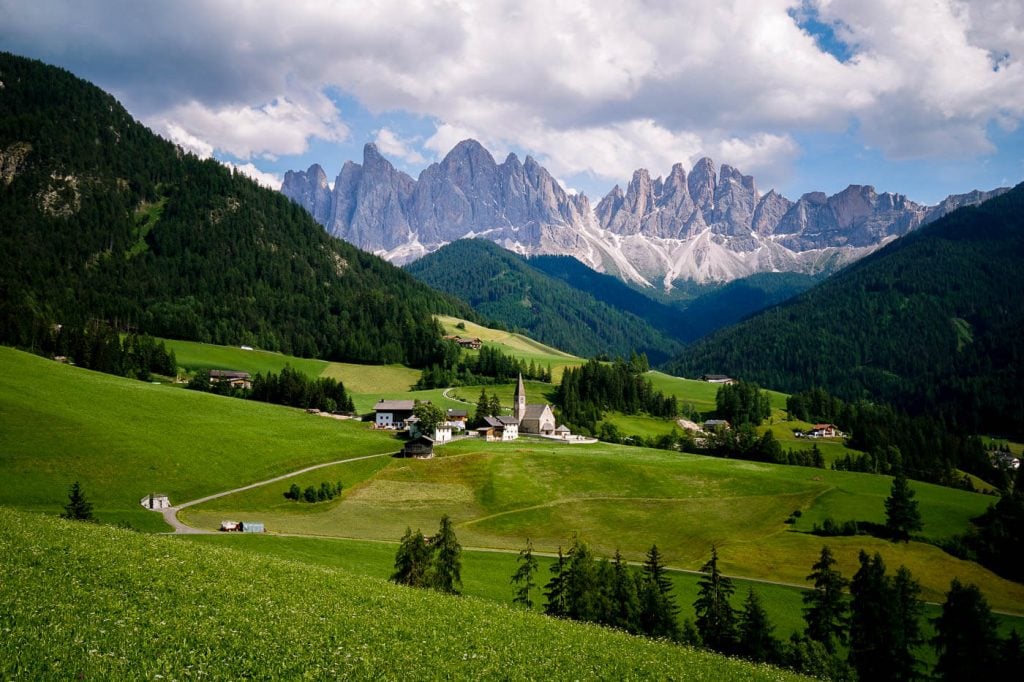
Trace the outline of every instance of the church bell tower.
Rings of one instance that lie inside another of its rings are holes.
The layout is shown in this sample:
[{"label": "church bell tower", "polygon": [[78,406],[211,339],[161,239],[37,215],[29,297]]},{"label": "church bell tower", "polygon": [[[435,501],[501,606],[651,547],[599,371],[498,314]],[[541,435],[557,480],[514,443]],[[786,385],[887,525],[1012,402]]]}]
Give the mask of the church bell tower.
[{"label": "church bell tower", "polygon": [[525,389],[521,373],[519,373],[518,382],[513,397],[514,401],[513,414],[517,421],[521,422],[525,416],[526,412],[526,398]]}]

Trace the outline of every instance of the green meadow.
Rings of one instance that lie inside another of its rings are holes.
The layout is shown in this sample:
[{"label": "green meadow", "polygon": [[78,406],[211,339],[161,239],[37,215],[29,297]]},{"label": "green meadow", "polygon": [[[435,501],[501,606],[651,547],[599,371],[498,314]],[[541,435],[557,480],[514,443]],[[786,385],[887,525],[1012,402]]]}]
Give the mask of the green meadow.
[{"label": "green meadow", "polygon": [[[887,477],[748,462],[610,445],[566,445],[528,439],[502,444],[485,444],[472,439],[440,447],[434,460],[394,460],[346,489],[341,499],[315,505],[318,510],[298,509],[282,497],[284,486],[272,492],[246,491],[185,510],[181,516],[192,525],[214,529],[225,514],[262,520],[271,532],[391,541],[401,536],[407,526],[431,529],[445,512],[454,518],[461,542],[468,547],[518,550],[529,536],[539,551],[553,552],[577,532],[602,556],[611,556],[618,548],[629,560],[640,561],[650,545],[656,542],[671,567],[695,570],[707,559],[712,543],[718,545],[723,568],[734,575],[800,585],[825,541],[833,547],[842,569],[850,575],[856,571],[858,550],[879,551],[893,569],[904,563],[922,583],[924,598],[939,601],[953,575],[979,585],[996,608],[1024,614],[1024,586],[1006,581],[973,563],[961,561],[924,542],[895,544],[868,536],[821,538],[806,532],[826,517],[881,522],[891,480]],[[966,531],[970,519],[992,504],[992,497],[915,482],[924,522],[922,538],[936,541]],[[790,526],[785,521],[795,509],[803,513],[797,524]]]},{"label": "green meadow", "polygon": [[48,512],[60,512],[70,483],[79,480],[102,521],[123,521],[143,530],[166,530],[160,515],[142,509],[138,501],[149,492],[165,493],[176,504],[313,465],[367,454],[395,452],[401,447],[391,434],[369,430],[366,424],[311,416],[301,410],[177,389],[166,385],[143,383],[72,367],[0,346],[0,476],[0,504]]},{"label": "green meadow", "polygon": [[565,679],[799,679],[787,672],[593,626],[554,619],[469,597],[458,598],[393,585],[377,578],[229,548],[186,543],[174,538],[143,535],[109,527],[63,521],[0,508],[0,608],[5,646],[0,647],[0,675],[5,679],[297,679],[301,678],[474,679],[526,680],[541,677]]}]

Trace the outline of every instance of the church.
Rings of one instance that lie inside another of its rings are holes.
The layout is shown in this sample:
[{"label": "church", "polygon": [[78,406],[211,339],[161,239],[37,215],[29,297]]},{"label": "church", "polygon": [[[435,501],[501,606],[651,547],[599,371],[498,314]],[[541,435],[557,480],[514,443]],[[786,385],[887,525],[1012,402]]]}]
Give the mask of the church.
[{"label": "church", "polygon": [[513,397],[513,416],[519,423],[519,432],[524,433],[546,435],[554,435],[556,428],[555,418],[550,406],[546,404],[527,404],[524,383],[520,373]]}]

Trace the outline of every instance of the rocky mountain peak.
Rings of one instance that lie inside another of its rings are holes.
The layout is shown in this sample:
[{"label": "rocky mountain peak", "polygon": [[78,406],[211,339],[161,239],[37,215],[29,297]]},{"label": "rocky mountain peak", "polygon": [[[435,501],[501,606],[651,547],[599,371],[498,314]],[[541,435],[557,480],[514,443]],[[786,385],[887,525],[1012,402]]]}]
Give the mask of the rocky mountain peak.
[{"label": "rocky mountain peak", "polygon": [[528,155],[522,162],[511,152],[500,165],[477,140],[462,140],[439,162],[426,167],[416,180],[397,170],[371,142],[364,147],[363,164],[345,162],[332,190],[320,165],[287,173],[281,191],[304,206],[333,234],[401,264],[463,237],[484,237],[523,254],[570,254],[597,269],[615,272],[629,282],[670,286],[674,280],[723,281],[763,271],[817,272],[824,262],[835,268],[867,253],[888,241],[961,206],[986,200],[1005,190],[951,196],[936,207],[923,207],[896,193],[878,193],[869,185],[852,185],[832,196],[811,191],[794,202],[772,190],[760,196],[753,177],[726,163],[718,169],[710,158],[699,159],[688,173],[680,162],[673,165],[667,176],[653,178],[647,169],[637,169],[625,186],[617,185],[592,209],[585,194],[570,195],[536,159]]}]

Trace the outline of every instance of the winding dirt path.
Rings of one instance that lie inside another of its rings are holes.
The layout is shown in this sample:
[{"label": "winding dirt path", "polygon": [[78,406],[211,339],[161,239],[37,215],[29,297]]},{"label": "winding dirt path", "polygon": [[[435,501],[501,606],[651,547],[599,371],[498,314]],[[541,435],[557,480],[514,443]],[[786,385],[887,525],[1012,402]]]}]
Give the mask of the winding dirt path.
[{"label": "winding dirt path", "polygon": [[233,489],[217,493],[193,500],[162,510],[165,521],[174,529],[173,534],[209,534],[213,532],[192,527],[180,521],[177,517],[178,512],[185,508],[237,493],[277,482],[325,467],[357,461],[391,456],[395,453],[389,452],[343,459],[314,465],[295,471]]}]

